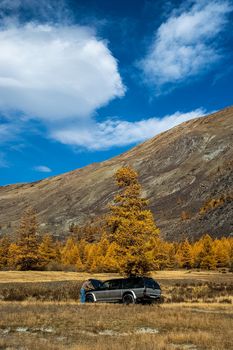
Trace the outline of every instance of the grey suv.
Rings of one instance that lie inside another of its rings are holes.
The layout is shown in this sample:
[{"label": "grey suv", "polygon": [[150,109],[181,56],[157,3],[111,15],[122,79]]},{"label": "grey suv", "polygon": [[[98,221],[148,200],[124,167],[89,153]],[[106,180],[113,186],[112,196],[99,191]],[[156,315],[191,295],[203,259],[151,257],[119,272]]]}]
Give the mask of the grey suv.
[{"label": "grey suv", "polygon": [[90,280],[95,289],[86,292],[86,302],[122,302],[126,304],[138,303],[151,303],[155,301],[160,301],[161,295],[161,289],[158,283],[154,279],[147,277],[135,277],[131,278],[127,278],[115,279],[108,280],[103,282],[98,280],[92,279]]}]

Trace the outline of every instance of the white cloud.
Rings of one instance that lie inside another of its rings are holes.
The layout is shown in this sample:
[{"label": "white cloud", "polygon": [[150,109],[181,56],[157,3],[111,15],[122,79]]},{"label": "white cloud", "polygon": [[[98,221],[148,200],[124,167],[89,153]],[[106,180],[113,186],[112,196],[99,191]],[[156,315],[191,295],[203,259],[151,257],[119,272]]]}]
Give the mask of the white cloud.
[{"label": "white cloud", "polygon": [[0,28],[0,109],[7,111],[20,111],[32,118],[39,118],[47,123],[78,118],[89,117],[95,110],[104,105],[114,98],[123,96],[125,91],[118,69],[117,62],[109,50],[105,41],[98,39],[93,31],[87,27],[76,26],[70,27],[66,26],[38,25],[30,23],[24,26],[9,26]]},{"label": "white cloud", "polygon": [[171,115],[168,115],[161,119],[157,118],[152,118],[134,122],[115,120],[108,120],[102,123],[98,123],[81,128],[74,126],[62,129],[53,130],[50,136],[56,140],[65,144],[80,146],[90,150],[97,150],[108,149],[115,146],[119,147],[137,143],[146,140],[183,122],[198,117],[202,116],[206,113],[202,108],[186,113],[177,112]]},{"label": "white cloud", "polygon": [[36,166],[35,165],[34,170],[40,172],[48,173],[52,172],[52,168],[51,170],[49,167],[42,165],[38,166]]},{"label": "white cloud", "polygon": [[162,23],[157,32],[148,54],[142,62],[141,60],[141,66],[148,81],[159,87],[169,83],[177,83],[206,71],[221,58],[221,52],[218,46],[218,34],[225,29],[227,21],[227,15],[232,9],[228,0],[219,1],[221,0],[209,1],[204,0],[200,1],[196,1],[192,8],[179,14],[173,14],[168,18],[166,22]]},{"label": "white cloud", "polygon": [[[96,123],[93,117],[95,111],[113,99],[124,95],[125,89],[118,70],[117,61],[108,48],[106,41],[99,39],[94,31],[88,27],[78,26],[68,26],[60,24],[40,24],[33,23],[17,25],[17,21],[11,20],[3,21],[0,30],[0,109],[16,117],[20,111],[24,118],[20,120],[26,125],[29,117],[41,120],[47,127],[51,138],[65,144],[83,147],[90,150],[99,150],[128,145],[143,141],[184,121],[203,115],[204,111],[200,109],[187,113],[178,113],[162,118],[152,118],[135,122],[108,119],[104,122]],[[218,53],[207,41],[219,32],[224,23],[227,6],[227,2],[214,1],[210,9],[203,1],[201,6],[195,5],[192,9],[178,16],[173,15],[170,19],[159,28],[153,47],[143,63],[144,71],[157,84],[163,84],[169,81],[180,81],[202,67],[207,55],[213,54],[212,61],[218,60]],[[3,0],[4,5],[12,6],[16,14],[22,4],[39,3],[35,0]],[[0,139],[9,137],[11,130],[0,126]],[[34,167],[34,171],[47,172],[53,171],[49,167],[41,165]],[[210,20],[209,11],[214,25],[203,25],[202,20]],[[43,5],[40,10],[40,14],[43,18],[48,8]],[[53,9],[48,1],[49,10]],[[199,58],[193,55],[199,53]],[[46,0],[41,2],[46,5]],[[210,63],[212,58],[208,57]],[[0,4],[0,14],[2,9]]]}]

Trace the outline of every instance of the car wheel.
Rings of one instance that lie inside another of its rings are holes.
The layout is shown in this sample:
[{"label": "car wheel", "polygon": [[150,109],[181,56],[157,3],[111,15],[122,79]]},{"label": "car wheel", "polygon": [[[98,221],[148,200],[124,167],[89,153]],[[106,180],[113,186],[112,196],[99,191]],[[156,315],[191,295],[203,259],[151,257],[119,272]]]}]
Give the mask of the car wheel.
[{"label": "car wheel", "polygon": [[125,294],[123,297],[123,302],[125,305],[134,304],[135,302],[135,300],[132,294]]},{"label": "car wheel", "polygon": [[86,301],[88,303],[94,303],[94,297],[91,295],[87,295],[86,298],[85,302]]}]

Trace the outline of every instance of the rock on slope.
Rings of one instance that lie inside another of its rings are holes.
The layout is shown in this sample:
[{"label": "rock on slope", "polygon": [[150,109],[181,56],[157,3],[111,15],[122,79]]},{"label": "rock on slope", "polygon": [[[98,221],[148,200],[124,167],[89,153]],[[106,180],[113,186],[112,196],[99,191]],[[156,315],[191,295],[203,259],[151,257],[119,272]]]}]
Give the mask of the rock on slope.
[{"label": "rock on slope", "polygon": [[[86,220],[102,213],[106,210],[106,205],[113,197],[116,188],[113,179],[113,175],[120,166],[129,164],[135,167],[140,175],[140,180],[144,190],[144,194],[148,197],[158,225],[161,229],[162,235],[168,239],[180,239],[185,236],[196,238],[205,233],[209,233],[217,237],[231,234],[233,230],[233,176],[232,172],[233,168],[233,106],[211,115],[186,122],[145,142],[125,153],[107,161],[90,165],[81,169],[33,183],[11,185],[0,187],[0,218],[1,232],[10,232],[17,223],[24,209],[29,205],[35,207],[39,214],[42,230],[52,232],[57,235],[62,235],[66,233],[71,222],[82,223]],[[200,216],[199,211],[207,201],[209,203]]]}]

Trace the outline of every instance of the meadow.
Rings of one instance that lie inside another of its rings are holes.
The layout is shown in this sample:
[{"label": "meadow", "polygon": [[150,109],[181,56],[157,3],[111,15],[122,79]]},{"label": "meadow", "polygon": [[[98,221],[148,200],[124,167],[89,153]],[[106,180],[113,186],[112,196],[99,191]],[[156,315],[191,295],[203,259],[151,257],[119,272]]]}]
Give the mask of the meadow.
[{"label": "meadow", "polygon": [[[61,350],[65,349],[78,350],[95,349],[99,350],[116,349],[156,349],[160,350],[181,349],[191,350],[212,349],[216,350],[233,349],[232,335],[233,323],[233,274],[226,271],[160,271],[153,274],[162,287],[164,298],[164,303],[159,305],[147,306],[138,305],[126,306],[118,304],[78,304],[79,290],[82,281],[91,276],[86,273],[64,272],[35,272],[6,271],[0,272],[0,349],[10,349]],[[117,275],[97,274],[91,277],[102,279],[108,279]]]}]

